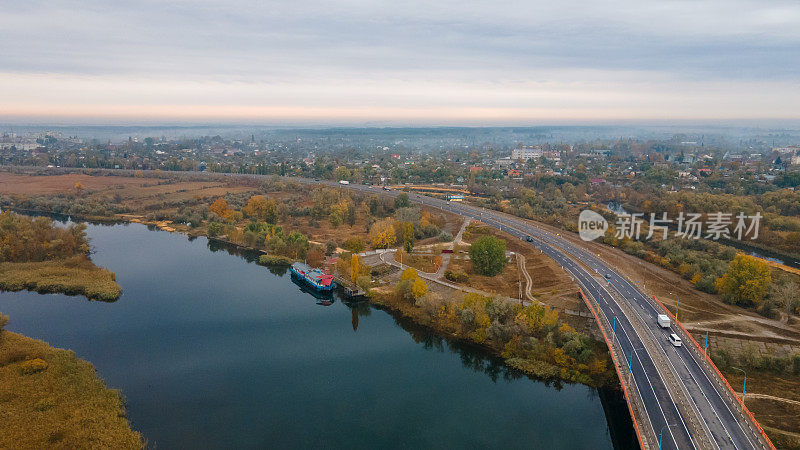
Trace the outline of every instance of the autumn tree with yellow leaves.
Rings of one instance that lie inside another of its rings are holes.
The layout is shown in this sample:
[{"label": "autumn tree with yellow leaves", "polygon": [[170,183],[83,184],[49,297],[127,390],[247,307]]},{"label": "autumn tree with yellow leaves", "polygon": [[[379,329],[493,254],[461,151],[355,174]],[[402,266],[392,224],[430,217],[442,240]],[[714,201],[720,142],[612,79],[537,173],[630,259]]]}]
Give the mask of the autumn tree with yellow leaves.
[{"label": "autumn tree with yellow leaves", "polygon": [[249,200],[247,204],[242,210],[247,216],[259,219],[271,224],[275,224],[277,220],[277,205],[275,201],[271,199],[268,199],[262,195],[254,195]]},{"label": "autumn tree with yellow leaves", "polygon": [[382,248],[388,248],[395,244],[396,239],[393,219],[388,218],[383,220],[375,222],[370,228],[369,234],[372,247],[377,249]]},{"label": "autumn tree with yellow leaves", "polygon": [[210,211],[214,213],[218,216],[222,218],[226,218],[230,216],[231,212],[230,208],[224,198],[219,198],[213,202],[209,208]]}]

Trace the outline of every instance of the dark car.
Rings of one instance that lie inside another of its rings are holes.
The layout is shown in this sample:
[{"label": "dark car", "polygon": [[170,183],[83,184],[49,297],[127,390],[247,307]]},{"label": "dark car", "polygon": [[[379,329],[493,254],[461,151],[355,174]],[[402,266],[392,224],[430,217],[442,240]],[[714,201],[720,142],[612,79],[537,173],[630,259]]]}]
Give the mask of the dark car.
[{"label": "dark car", "polygon": [[526,236],[525,239],[528,242],[534,242],[534,240],[532,236]]}]

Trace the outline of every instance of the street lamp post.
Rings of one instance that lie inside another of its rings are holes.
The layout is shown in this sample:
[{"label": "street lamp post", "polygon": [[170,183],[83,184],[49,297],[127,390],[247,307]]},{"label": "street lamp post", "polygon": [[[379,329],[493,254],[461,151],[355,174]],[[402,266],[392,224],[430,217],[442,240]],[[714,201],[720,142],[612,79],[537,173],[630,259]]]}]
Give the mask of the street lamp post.
[{"label": "street lamp post", "polygon": [[730,367],[733,369],[741,371],[744,375],[743,387],[742,396],[742,402],[743,404],[745,399],[746,393],[746,386],[747,376],[745,371],[744,370],[737,367]]},{"label": "street lamp post", "polygon": [[615,342],[615,335],[616,337],[615,330],[616,320],[616,316],[613,317],[612,332],[612,346]]}]

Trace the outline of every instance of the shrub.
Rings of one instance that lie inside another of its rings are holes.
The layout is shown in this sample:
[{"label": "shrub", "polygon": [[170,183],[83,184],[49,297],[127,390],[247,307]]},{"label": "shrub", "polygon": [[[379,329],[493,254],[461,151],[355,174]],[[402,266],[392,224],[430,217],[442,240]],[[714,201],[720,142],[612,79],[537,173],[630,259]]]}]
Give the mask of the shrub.
[{"label": "shrub", "polygon": [[261,255],[258,262],[262,265],[273,266],[287,266],[292,264],[292,259],[284,256],[272,255]]},{"label": "shrub", "polygon": [[9,316],[1,314],[0,312],[0,332],[2,332],[4,327],[6,326],[9,321]]},{"label": "shrub", "polygon": [[442,242],[451,242],[453,239],[453,235],[450,233],[446,231],[441,231],[438,237],[439,241]]},{"label": "shrub", "polygon": [[455,282],[464,282],[468,281],[468,276],[465,272],[455,271],[446,270],[444,275],[446,279]]},{"label": "shrub", "polygon": [[772,300],[765,300],[761,307],[757,309],[757,313],[767,318],[774,319],[778,318],[779,314],[777,308],[775,304]]},{"label": "shrub", "polygon": [[376,266],[375,266],[370,270],[370,274],[374,277],[377,277],[385,275],[389,273],[393,270],[393,266],[386,264],[380,264]]},{"label": "shrub", "polygon": [[48,365],[45,361],[39,358],[36,358],[31,360],[26,361],[21,364],[21,370],[23,374],[32,374],[43,371],[47,369]]},{"label": "shrub", "polygon": [[214,237],[224,233],[224,225],[218,222],[210,222],[208,225],[208,234],[210,237]]},{"label": "shrub", "polygon": [[369,291],[369,290],[372,286],[372,281],[370,277],[371,276],[364,275],[360,276],[359,276],[356,282],[356,285],[365,291]]},{"label": "shrub", "polygon": [[362,252],[365,248],[364,242],[360,239],[356,237],[353,237],[346,240],[343,245],[343,248],[353,253],[358,253]]},{"label": "shrub", "polygon": [[722,371],[729,371],[733,363],[731,356],[724,350],[717,350],[719,351],[711,352],[710,356],[715,365]]},{"label": "shrub", "polygon": [[338,244],[334,241],[327,241],[325,247],[325,253],[326,255],[330,255],[334,253],[338,247]]}]

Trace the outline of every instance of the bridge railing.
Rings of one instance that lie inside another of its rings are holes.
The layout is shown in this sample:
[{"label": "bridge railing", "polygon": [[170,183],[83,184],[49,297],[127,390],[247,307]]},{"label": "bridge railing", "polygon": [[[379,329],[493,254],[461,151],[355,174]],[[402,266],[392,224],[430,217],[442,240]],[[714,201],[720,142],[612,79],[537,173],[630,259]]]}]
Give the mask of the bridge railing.
[{"label": "bridge railing", "polygon": [[610,340],[607,335],[612,331],[612,326],[607,317],[594,298],[590,298],[585,295],[582,289],[579,289],[580,295],[594,316],[610,352],[627,403],[639,444],[642,449],[658,448],[655,432],[644,407],[644,403],[639,393],[639,389],[632,374],[632,368],[626,363],[624,352],[621,346],[614,336]]},{"label": "bridge railing", "polygon": [[711,376],[720,388],[727,398],[729,403],[740,408],[733,409],[740,411],[751,432],[762,444],[762,448],[775,450],[775,447],[758,422],[752,413],[746,406],[744,401],[731,386],[713,362],[707,353],[699,344],[671,311],[654,295],[652,295],[653,300],[665,311],[679,328],[679,333],[683,335],[684,341],[691,341],[692,344],[687,346],[694,355],[696,360],[705,367],[707,373],[711,373]]}]

